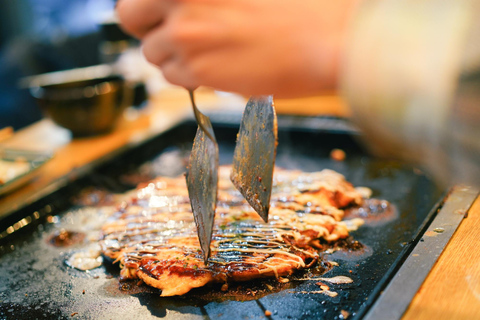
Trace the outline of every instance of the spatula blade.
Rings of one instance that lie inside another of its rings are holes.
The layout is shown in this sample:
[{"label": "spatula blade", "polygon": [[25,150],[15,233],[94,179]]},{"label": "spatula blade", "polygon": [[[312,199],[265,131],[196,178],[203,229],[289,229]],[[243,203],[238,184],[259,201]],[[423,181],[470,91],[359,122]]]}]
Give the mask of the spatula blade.
[{"label": "spatula blade", "polygon": [[217,198],[218,172],[219,161],[218,158],[218,145],[216,141],[211,139],[208,134],[215,139],[212,126],[208,117],[198,112],[197,116],[197,120],[202,122],[203,127],[209,132],[207,133],[199,126],[197,130],[189,160],[186,178],[189,195],[198,235],[201,248],[205,262],[207,261],[210,255],[210,246],[214,221]]},{"label": "spatula blade", "polygon": [[240,191],[247,201],[262,218],[266,222],[268,219],[269,204],[271,195],[277,143],[277,120],[272,96],[260,96],[250,98],[245,109],[237,138],[232,167],[231,179],[236,188]]}]

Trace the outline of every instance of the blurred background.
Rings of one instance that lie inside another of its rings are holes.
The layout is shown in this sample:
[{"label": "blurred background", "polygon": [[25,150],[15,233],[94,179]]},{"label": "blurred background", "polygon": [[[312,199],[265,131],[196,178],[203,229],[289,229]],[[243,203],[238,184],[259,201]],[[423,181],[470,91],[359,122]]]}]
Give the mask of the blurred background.
[{"label": "blurred background", "polygon": [[[102,64],[115,64],[116,70],[134,86],[135,91],[132,106],[140,107],[147,97],[172,86],[165,81],[159,70],[146,62],[141,53],[138,41],[122,32],[118,26],[114,11],[116,0],[0,0],[0,128],[12,127],[16,131],[41,119],[44,115],[27,88],[19,86],[20,80],[29,76]],[[345,116],[349,114],[349,110],[342,99],[334,92],[328,92],[320,97],[308,97],[301,100],[302,108],[298,108],[299,99],[279,99],[275,101],[277,113],[292,112],[309,115],[319,113]]]},{"label": "blurred background", "polygon": [[19,88],[19,80],[27,76],[112,62],[117,59],[120,53],[136,45],[135,40],[122,33],[115,22],[114,12],[115,0],[110,0],[0,0],[0,128],[10,126],[17,130],[40,119],[43,115],[26,88]]}]

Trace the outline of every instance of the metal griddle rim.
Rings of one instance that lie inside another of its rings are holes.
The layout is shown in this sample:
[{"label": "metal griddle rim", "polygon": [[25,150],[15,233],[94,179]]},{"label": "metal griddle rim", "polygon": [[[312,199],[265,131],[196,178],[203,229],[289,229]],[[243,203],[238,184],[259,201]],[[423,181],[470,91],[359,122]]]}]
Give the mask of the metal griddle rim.
[{"label": "metal griddle rim", "polygon": [[[366,320],[401,319],[415,295],[464,218],[480,193],[478,188],[467,186],[458,185],[451,188],[443,202],[439,204],[438,210],[432,210],[416,238],[415,245],[410,247],[403,262],[395,267],[393,278],[376,288],[376,297],[369,305],[370,309],[362,308],[360,317]],[[434,232],[441,227],[441,232],[436,236],[425,237],[425,232]],[[432,221],[430,215],[434,217]]]}]

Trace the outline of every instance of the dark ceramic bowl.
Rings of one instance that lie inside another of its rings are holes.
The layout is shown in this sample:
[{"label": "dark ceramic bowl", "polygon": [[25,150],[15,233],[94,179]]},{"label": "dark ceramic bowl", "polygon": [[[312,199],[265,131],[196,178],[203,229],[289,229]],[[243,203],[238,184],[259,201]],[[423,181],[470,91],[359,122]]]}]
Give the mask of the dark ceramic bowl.
[{"label": "dark ceramic bowl", "polygon": [[71,131],[75,137],[88,136],[106,133],[112,130],[115,126],[126,107],[131,104],[132,96],[132,90],[127,82],[120,75],[113,73],[111,68],[105,65],[64,71],[40,75],[31,78],[29,82],[30,93],[34,97],[45,114],[57,124]]}]

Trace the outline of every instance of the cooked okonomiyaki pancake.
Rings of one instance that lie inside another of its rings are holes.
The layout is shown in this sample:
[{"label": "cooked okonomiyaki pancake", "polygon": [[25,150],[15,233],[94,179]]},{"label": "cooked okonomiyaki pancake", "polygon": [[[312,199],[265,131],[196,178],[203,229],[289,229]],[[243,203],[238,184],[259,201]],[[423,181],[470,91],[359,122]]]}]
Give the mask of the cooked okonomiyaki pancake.
[{"label": "cooked okonomiyaki pancake", "polygon": [[194,288],[201,287],[211,283],[227,283],[233,281],[246,281],[259,278],[286,276],[312,265],[318,260],[318,253],[314,246],[318,247],[318,238],[330,242],[348,237],[348,227],[342,220],[344,207],[361,204],[363,200],[361,195],[342,175],[330,170],[313,173],[276,169],[268,224],[264,222],[247,203],[229,180],[230,167],[222,166],[219,171],[219,190],[214,231],[211,245],[212,255],[205,266],[202,256],[184,177],[172,178],[160,177],[138,188],[130,199],[120,204],[118,210],[102,228],[103,234],[101,245],[104,255],[120,262],[122,278],[140,278],[147,284],[162,290],[161,296],[182,295]]}]

